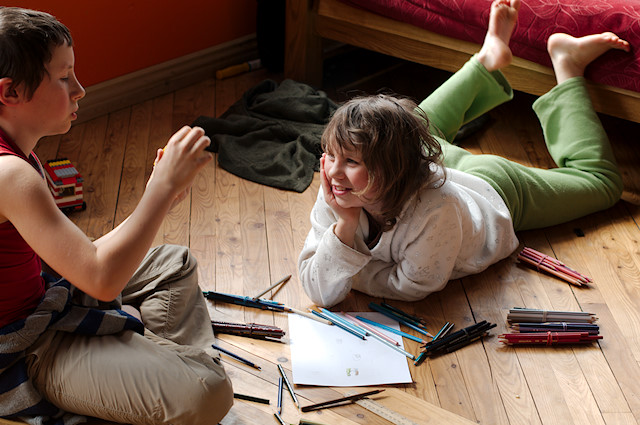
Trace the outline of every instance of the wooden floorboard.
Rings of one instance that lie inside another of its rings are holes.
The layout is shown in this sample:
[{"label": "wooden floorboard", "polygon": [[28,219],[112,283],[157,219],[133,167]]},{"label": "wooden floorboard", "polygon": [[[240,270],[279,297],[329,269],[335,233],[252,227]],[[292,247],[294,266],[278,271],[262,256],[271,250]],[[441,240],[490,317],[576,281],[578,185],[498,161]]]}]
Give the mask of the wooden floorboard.
[{"label": "wooden floorboard", "polygon": [[[425,318],[435,332],[448,320],[460,328],[484,319],[497,324],[488,337],[454,353],[428,360],[418,367],[408,362],[414,383],[387,387],[387,394],[378,401],[420,424],[541,424],[545,425],[598,424],[636,424],[640,422],[640,261],[638,244],[640,212],[640,151],[637,145],[640,125],[602,115],[624,177],[625,199],[609,210],[551,228],[518,233],[521,243],[556,257],[596,280],[590,288],[577,288],[518,264],[515,254],[477,275],[451,281],[444,290],[416,303],[390,302]],[[266,187],[237,177],[222,169],[214,160],[195,180],[190,197],[167,216],[153,244],[174,243],[190,246],[199,263],[199,278],[202,289],[252,296],[288,274],[293,278],[276,293],[266,295],[300,310],[311,306],[297,279],[296,259],[309,229],[309,215],[319,188],[318,174],[306,192],[298,193]],[[45,139],[36,149],[42,160],[65,156],[73,161],[85,179],[86,211],[71,214],[72,220],[91,237],[98,237],[129,216],[143,192],[157,149],[162,148],[172,133],[200,116],[220,116],[251,87],[266,78],[281,80],[280,75],[260,70],[224,80],[208,79],[197,84],[74,126],[68,134]],[[219,334],[219,344],[261,365],[261,372],[222,355],[236,391],[271,399],[269,406],[238,400],[222,424],[277,424],[273,415],[279,374],[276,365],[281,363],[291,377],[291,363],[287,332],[283,344]],[[496,336],[507,331],[506,313],[515,306],[561,310],[582,310],[597,313],[603,339],[599,343],[583,347],[507,347]],[[499,154],[528,165],[552,167],[537,120],[530,106],[534,97],[516,92],[515,100],[490,112],[490,124],[463,142],[469,151]],[[398,61],[386,63],[386,68],[348,77],[351,71],[336,61],[326,73],[325,91],[338,102],[357,92],[373,93],[381,88],[422,99],[449,74]],[[288,331],[286,315],[209,302],[210,315],[216,320],[276,325]],[[388,422],[355,405],[303,415],[324,424],[384,424]],[[300,386],[295,389],[303,405],[344,394],[348,389]],[[372,298],[354,292],[335,310],[366,311]],[[298,423],[300,413],[285,396],[283,416],[288,423]],[[419,352],[419,343],[404,340],[410,352]]]}]

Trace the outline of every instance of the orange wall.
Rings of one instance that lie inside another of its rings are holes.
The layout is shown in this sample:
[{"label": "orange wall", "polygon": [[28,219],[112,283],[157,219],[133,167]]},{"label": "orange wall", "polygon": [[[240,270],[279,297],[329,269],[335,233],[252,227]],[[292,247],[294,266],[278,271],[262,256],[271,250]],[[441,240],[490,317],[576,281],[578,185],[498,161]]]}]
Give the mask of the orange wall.
[{"label": "orange wall", "polygon": [[76,58],[76,73],[80,81],[85,87],[191,53],[254,33],[256,20],[256,0],[183,0],[179,1],[159,0],[5,0],[1,5],[23,7],[45,11],[55,16],[71,30]]}]

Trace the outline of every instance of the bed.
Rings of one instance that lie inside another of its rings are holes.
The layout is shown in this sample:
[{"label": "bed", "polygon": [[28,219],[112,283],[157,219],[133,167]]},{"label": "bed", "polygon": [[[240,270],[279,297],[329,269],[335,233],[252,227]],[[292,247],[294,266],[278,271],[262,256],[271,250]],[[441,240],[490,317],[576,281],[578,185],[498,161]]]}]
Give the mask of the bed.
[{"label": "bed", "polygon": [[[320,87],[322,81],[323,39],[329,39],[452,72],[456,71],[473,54],[477,52],[486,32],[491,0],[286,0],[285,61],[285,77]],[[517,25],[512,38],[511,48],[515,55],[513,63],[504,72],[514,89],[539,96],[556,84],[546,50],[546,40],[553,32],[565,32],[575,36],[611,30],[632,44],[632,52],[609,51],[588,66],[586,75],[595,108],[599,112],[640,123],[640,47],[640,0],[523,0]]]}]

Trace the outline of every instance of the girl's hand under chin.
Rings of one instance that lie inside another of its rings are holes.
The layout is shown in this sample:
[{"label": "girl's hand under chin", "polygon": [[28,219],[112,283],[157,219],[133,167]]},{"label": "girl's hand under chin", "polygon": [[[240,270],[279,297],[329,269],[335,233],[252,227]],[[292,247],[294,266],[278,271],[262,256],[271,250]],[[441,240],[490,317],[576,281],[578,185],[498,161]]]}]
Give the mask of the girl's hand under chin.
[{"label": "girl's hand under chin", "polygon": [[332,190],[331,184],[324,168],[326,154],[323,154],[320,160],[320,168],[321,182],[324,193],[325,200],[329,206],[333,209],[335,213],[339,215],[341,219],[348,221],[353,221],[357,224],[362,207],[357,207],[345,208],[339,205]]},{"label": "girl's hand under chin", "polygon": [[351,247],[354,247],[354,240],[360,214],[362,207],[357,207],[345,208],[340,206],[337,202],[332,190],[330,182],[324,167],[325,157],[324,153],[320,160],[320,172],[322,188],[325,200],[330,207],[339,217],[334,231],[337,237],[345,244]]}]

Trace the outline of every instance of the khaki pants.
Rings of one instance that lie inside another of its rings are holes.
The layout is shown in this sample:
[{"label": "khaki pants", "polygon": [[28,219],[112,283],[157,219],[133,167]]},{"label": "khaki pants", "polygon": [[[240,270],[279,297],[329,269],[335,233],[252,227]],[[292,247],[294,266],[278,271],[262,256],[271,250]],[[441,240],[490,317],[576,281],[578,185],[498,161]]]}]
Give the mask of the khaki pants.
[{"label": "khaki pants", "polygon": [[210,319],[201,290],[197,283],[196,261],[185,247],[163,245],[150,251],[122,294],[122,302],[139,308],[145,328],[145,336],[129,331],[107,336],[87,336],[51,331],[46,332],[34,345],[27,357],[29,373],[37,389],[51,402],[66,411],[128,424],[214,424],[225,416],[233,403],[232,386],[219,359],[219,355],[211,346],[214,340]]}]

